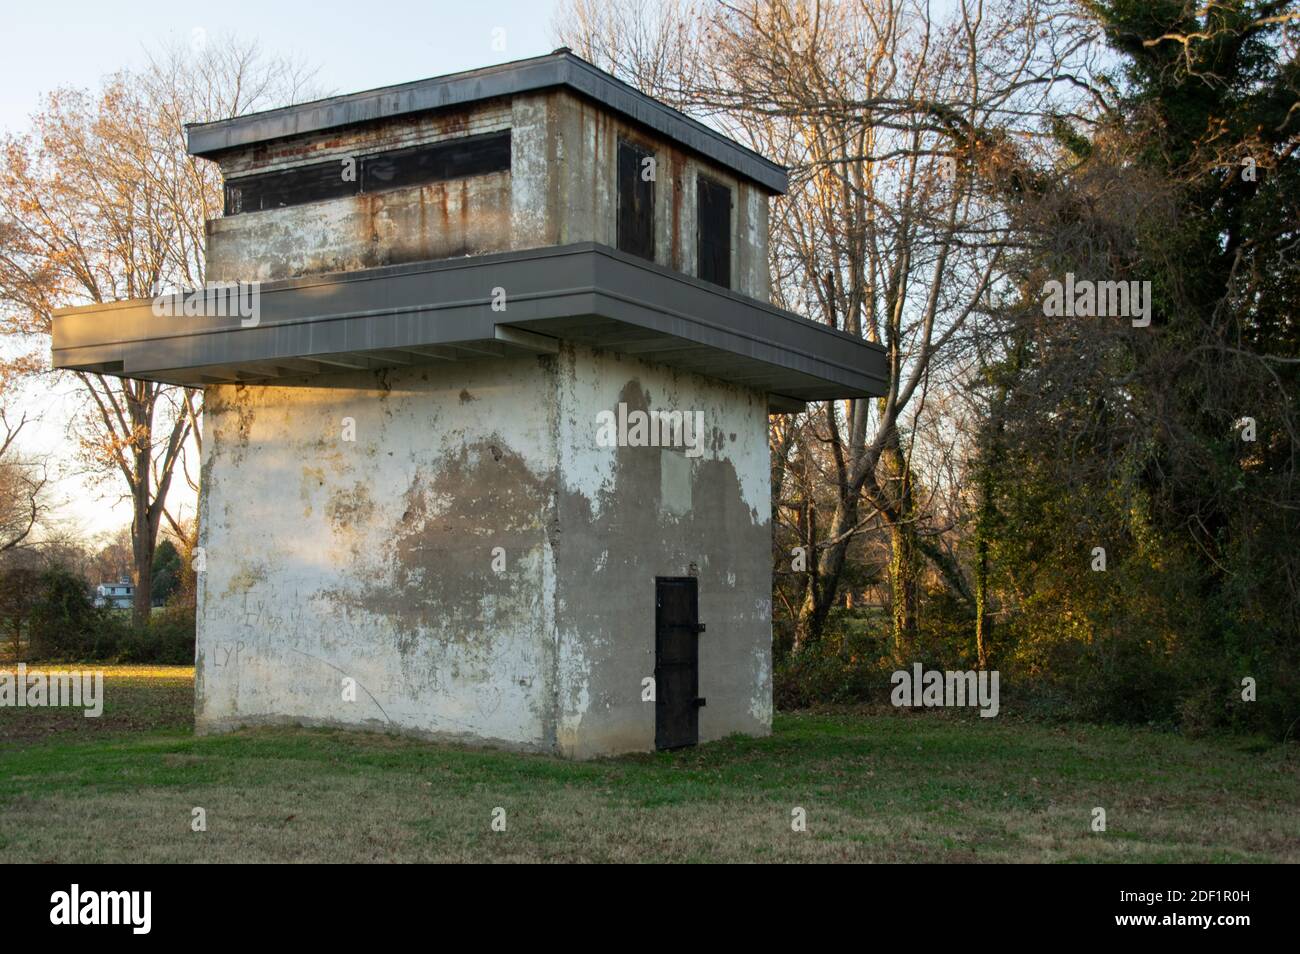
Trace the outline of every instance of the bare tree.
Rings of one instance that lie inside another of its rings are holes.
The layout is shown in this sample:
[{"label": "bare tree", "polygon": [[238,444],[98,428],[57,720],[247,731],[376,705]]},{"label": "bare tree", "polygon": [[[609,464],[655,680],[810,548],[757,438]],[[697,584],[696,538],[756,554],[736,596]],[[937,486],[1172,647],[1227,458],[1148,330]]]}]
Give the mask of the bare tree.
[{"label": "bare tree", "polygon": [[[25,344],[48,339],[52,310],[62,306],[146,297],[168,287],[200,285],[204,279],[204,222],[220,209],[220,181],[214,169],[186,155],[184,123],[229,117],[303,98],[312,74],[295,63],[265,59],[254,44],[223,40],[200,51],[178,46],[168,48],[142,72],[110,76],[96,95],[65,89],[52,93],[26,135],[6,138],[3,147],[8,176],[0,183],[0,225],[5,240],[0,257],[0,322],[9,339]],[[169,488],[189,444],[198,441],[201,407],[195,393],[157,383],[78,373],[84,412],[75,420],[76,435],[83,457],[104,480],[119,476],[131,505],[135,593],[134,615],[138,624],[147,618],[151,601],[150,568],[161,522],[177,523],[167,511]]]},{"label": "bare tree", "polygon": [[17,409],[15,386],[20,374],[16,367],[26,359],[22,355],[7,363],[0,363],[0,554],[32,546],[34,532],[48,508],[47,494],[49,478],[45,463],[28,459],[20,454],[18,437],[35,419],[26,411]]},{"label": "bare tree", "polygon": [[43,464],[19,458],[15,442],[28,421],[27,415],[21,414],[15,422],[4,408],[0,406],[0,554],[31,543],[32,533],[47,508],[46,495],[48,472]]},{"label": "bare tree", "polygon": [[679,108],[689,108],[694,74],[701,57],[699,30],[706,4],[689,0],[569,0],[557,8],[552,29],[559,42],[566,44],[578,55],[601,68],[618,75],[645,93]]},{"label": "bare tree", "polygon": [[[775,517],[814,555],[796,608],[798,640],[818,639],[841,587],[849,548],[859,535],[881,526],[887,532],[896,653],[911,655],[917,630],[918,581],[925,558],[935,562],[947,578],[962,580],[954,555],[922,538],[912,457],[918,420],[929,394],[971,372],[966,357],[971,326],[1001,274],[1008,224],[1001,208],[1007,189],[988,190],[982,183],[1024,167],[1025,140],[1045,114],[1062,106],[1055,87],[1066,80],[1063,64],[1082,55],[1088,43],[1051,4],[1040,0],[960,1],[941,18],[919,0],[785,0],[691,8],[642,2],[603,4],[596,16],[578,1],[559,17],[561,40],[747,142],[790,168],[790,193],[773,206],[771,248],[775,303],[884,346],[890,374],[886,394],[877,400],[830,402],[773,428]],[[655,70],[652,59],[665,48],[674,70]],[[692,59],[673,44],[699,50]]]}]

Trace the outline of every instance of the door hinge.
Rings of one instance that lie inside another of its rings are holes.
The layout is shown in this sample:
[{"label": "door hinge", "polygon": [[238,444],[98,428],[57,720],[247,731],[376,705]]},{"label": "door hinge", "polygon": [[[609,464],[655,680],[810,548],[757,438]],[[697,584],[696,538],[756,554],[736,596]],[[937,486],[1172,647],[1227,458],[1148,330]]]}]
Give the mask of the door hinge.
[{"label": "door hinge", "polygon": [[703,633],[706,631],[706,625],[703,623],[695,623],[692,628],[696,634]]},{"label": "door hinge", "polygon": [[703,697],[699,697],[692,701],[694,705],[697,708],[705,707],[707,699]]}]

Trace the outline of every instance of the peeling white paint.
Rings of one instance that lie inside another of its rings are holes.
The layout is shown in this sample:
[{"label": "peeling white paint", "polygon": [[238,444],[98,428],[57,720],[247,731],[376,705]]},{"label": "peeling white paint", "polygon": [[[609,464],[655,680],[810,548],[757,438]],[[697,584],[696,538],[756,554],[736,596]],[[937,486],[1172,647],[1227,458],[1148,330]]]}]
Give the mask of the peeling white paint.
[{"label": "peeling white paint", "polygon": [[[571,520],[599,520],[601,501],[615,492],[617,448],[596,447],[595,415],[634,383],[655,407],[702,409],[711,436],[703,459],[651,447],[655,491],[662,492],[663,454],[688,470],[723,462],[741,490],[748,526],[766,526],[766,415],[761,395],[643,362],[567,346],[557,357],[470,362],[390,372],[381,398],[369,373],[319,377],[283,387],[213,388],[206,425],[203,540],[209,565],[200,582],[197,722],[202,730],[265,720],[382,727],[548,748],[578,757],[654,746],[654,710],[639,703],[640,680],[653,672],[653,576],[683,575],[694,562],[702,575],[701,614],[713,624],[701,650],[701,683],[715,701],[701,716],[702,740],[738,731],[766,731],[770,720],[770,625],[764,612],[766,551],[738,552],[721,525],[705,539],[673,543],[693,509],[662,515],[664,540],[682,554],[666,563],[647,542],[613,534],[580,564],[573,562],[586,527]],[[582,511],[553,512],[555,491],[584,502]],[[341,695],[341,679],[354,678],[361,690],[353,703]],[[506,571],[491,570],[491,554],[504,538]],[[341,441],[341,418],[354,419],[355,441]],[[754,665],[737,665],[736,651],[754,655]],[[516,460],[523,469],[491,476]]]}]

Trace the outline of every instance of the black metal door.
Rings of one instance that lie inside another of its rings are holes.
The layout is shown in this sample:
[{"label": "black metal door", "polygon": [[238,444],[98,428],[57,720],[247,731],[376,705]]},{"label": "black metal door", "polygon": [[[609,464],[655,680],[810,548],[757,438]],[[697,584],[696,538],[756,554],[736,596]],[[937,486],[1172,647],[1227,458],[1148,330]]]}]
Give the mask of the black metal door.
[{"label": "black metal door", "polygon": [[698,698],[698,633],[704,629],[699,623],[697,581],[691,577],[656,578],[656,664],[655,669],[656,713],[656,749],[668,749],[698,744],[698,710],[705,700]]}]

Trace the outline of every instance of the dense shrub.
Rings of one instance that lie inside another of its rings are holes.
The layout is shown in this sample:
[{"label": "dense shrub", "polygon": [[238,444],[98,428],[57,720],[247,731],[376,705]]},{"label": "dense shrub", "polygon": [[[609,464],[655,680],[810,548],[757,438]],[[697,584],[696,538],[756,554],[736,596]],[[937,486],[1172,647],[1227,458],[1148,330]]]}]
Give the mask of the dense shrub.
[{"label": "dense shrub", "polygon": [[83,658],[99,658],[104,649],[106,614],[93,605],[83,580],[61,567],[51,567],[39,575],[28,624],[28,653],[34,658],[44,660],[65,660]]},{"label": "dense shrub", "polygon": [[[1098,599],[1089,606],[1071,603],[1060,594],[1040,594],[1001,621],[994,631],[996,652],[990,666],[1000,671],[1000,710],[1042,720],[1154,725],[1194,734],[1224,728],[1266,732],[1276,738],[1295,737],[1300,669],[1276,647],[1271,655],[1242,634],[1239,658],[1225,659],[1213,649],[1220,641],[1236,639],[1234,627],[1218,619],[1195,619],[1195,613],[1161,613],[1154,610],[1176,602],[1183,581],[1153,572],[1128,579],[1118,566],[1107,579],[1112,584],[1111,603]],[[779,632],[774,640],[773,694],[776,707],[782,710],[844,704],[889,705],[892,673],[900,666],[892,657],[891,628],[887,610],[837,611],[832,616],[823,638],[796,648]],[[923,603],[921,645],[915,660],[929,669],[965,670],[977,668],[971,648],[969,608],[934,591]],[[1252,703],[1241,699],[1243,673],[1255,679],[1258,695]]]},{"label": "dense shrub", "polygon": [[192,664],[195,653],[195,623],[193,607],[177,605],[155,610],[144,627],[133,627],[129,612],[94,606],[84,580],[64,568],[56,566],[43,569],[10,568],[0,574],[0,629],[6,649],[17,659],[46,662],[112,661],[137,663]]},{"label": "dense shrub", "polygon": [[842,704],[858,702],[887,702],[890,688],[889,678],[894,668],[888,657],[888,625],[878,614],[839,610],[833,612],[822,638],[795,651],[776,646],[773,674],[774,705],[779,709],[797,709],[819,704]]},{"label": "dense shrub", "polygon": [[119,662],[191,665],[195,658],[195,621],[193,607],[170,606],[153,612],[145,628],[128,628],[119,638],[116,655]]}]

